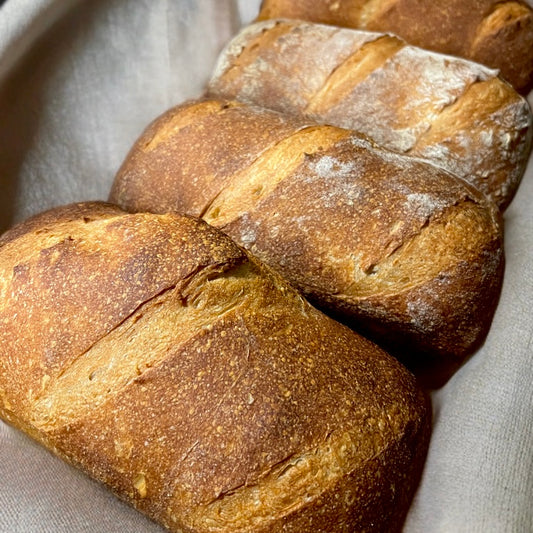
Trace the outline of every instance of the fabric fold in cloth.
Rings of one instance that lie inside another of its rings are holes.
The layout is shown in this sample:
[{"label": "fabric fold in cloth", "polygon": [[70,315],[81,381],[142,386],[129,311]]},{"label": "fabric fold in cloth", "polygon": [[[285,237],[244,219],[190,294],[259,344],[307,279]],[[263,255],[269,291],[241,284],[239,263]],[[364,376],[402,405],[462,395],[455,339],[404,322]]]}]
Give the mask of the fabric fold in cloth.
[{"label": "fabric fold in cloth", "polygon": [[[106,198],[115,173],[136,137],[152,119],[171,106],[202,93],[222,46],[258,12],[260,0],[139,0],[133,3],[122,0],[8,0],[0,9],[0,231],[40,210],[66,202]],[[433,398],[435,415],[434,432],[423,478],[405,526],[406,533],[492,533],[533,531],[533,385],[533,316],[530,310],[533,293],[533,170],[531,161],[517,196],[505,214],[506,271],[503,291],[493,325],[485,344]],[[160,532],[164,530],[115,498],[111,493],[0,421],[0,533],[79,533]]]}]

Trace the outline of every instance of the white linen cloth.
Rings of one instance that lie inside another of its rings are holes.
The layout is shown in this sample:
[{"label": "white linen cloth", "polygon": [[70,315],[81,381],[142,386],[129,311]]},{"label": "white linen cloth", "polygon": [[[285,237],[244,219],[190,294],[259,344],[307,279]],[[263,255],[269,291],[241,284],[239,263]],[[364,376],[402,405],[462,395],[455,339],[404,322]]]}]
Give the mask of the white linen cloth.
[{"label": "white linen cloth", "polygon": [[[54,205],[81,200],[106,199],[113,176],[135,138],[150,121],[167,108],[201,92],[223,44],[258,12],[259,0],[24,0],[8,0],[0,9],[0,231],[31,214]],[[443,388],[433,394],[435,416],[434,431],[424,475],[405,527],[406,533],[533,533],[533,280],[533,167],[531,163],[518,193],[505,216],[505,244],[507,263],[503,292],[489,337],[484,345]],[[161,528],[115,498],[110,492],[53,456],[19,432],[0,422],[0,533],[110,533],[163,532]]]}]

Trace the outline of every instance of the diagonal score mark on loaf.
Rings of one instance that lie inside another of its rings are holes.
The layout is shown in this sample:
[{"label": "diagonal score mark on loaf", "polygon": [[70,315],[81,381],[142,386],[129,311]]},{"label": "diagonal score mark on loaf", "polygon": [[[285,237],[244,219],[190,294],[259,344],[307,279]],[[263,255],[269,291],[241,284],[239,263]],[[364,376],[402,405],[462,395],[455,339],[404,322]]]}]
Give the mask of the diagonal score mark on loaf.
[{"label": "diagonal score mark on loaf", "polygon": [[352,20],[357,20],[357,27],[366,28],[382,13],[387,11],[394,2],[394,0],[382,1],[384,0],[365,0],[362,4],[358,13],[351,15]]},{"label": "diagonal score mark on loaf", "polygon": [[[320,120],[360,131],[369,135],[377,142],[390,149],[401,152],[407,152],[417,145],[418,139],[438,122],[440,113],[447,107],[460,100],[470,85],[496,76],[496,72],[479,66],[472,69],[472,64],[455,58],[451,58],[406,45],[395,37],[384,36],[375,39],[365,45],[360,52],[353,55],[335,72],[317,103],[311,102],[308,114]],[[478,115],[484,111],[480,106]],[[470,116],[471,121],[478,117]],[[404,90],[408,85],[409,91]]]},{"label": "diagonal score mark on loaf", "polygon": [[469,52],[473,58],[479,52],[478,48],[482,45],[484,39],[492,33],[502,32],[507,24],[515,24],[523,18],[522,24],[527,24],[527,21],[531,21],[532,15],[532,9],[522,3],[512,1],[504,1],[495,3],[490,12],[485,14],[485,16],[476,29],[474,37],[471,41]]},{"label": "diagonal score mark on loaf", "polygon": [[[267,121],[258,119],[257,109],[237,102],[200,100],[165,113],[146,130],[138,144],[119,172],[111,194],[114,201],[136,211],[152,211],[155,205],[158,212],[185,212],[190,215],[200,216],[221,190],[228,185],[239,172],[250,165],[263,153],[296,132],[309,126],[309,123],[272,113]],[[147,174],[149,179],[157,179],[158,187],[146,187]],[[204,149],[207,143],[211,149]]]},{"label": "diagonal score mark on loaf", "polygon": [[[319,498],[324,498],[345,480],[364,471],[367,465],[398,445],[405,437],[408,432],[403,420],[391,430],[393,418],[384,418],[378,421],[384,431],[390,435],[388,440],[378,432],[374,433],[371,438],[361,440],[357,430],[343,432],[335,431],[328,435],[326,440],[318,446],[298,454],[293,454],[271,468],[252,483],[247,483],[231,489],[209,502],[199,505],[185,522],[194,527],[208,527],[210,531],[226,531],[228,526],[240,531],[250,527],[258,528],[266,526],[274,520],[289,516],[314,503]],[[355,499],[361,497],[353,489],[344,496]],[[381,470],[373,475],[382,475]]]},{"label": "diagonal score mark on loaf", "polygon": [[228,269],[228,265],[215,265],[200,268],[177,286],[171,287],[138,307],[134,312],[71,362],[53,382],[49,384],[34,404],[33,425],[41,430],[71,424],[91,410],[96,409],[146,371],[164,360],[166,355],[175,347],[177,342],[183,343],[205,329],[211,327],[227,313],[245,302],[246,281],[253,282],[258,274],[249,262]]},{"label": "diagonal score mark on loaf", "polygon": [[378,35],[362,45],[359,49],[342,61],[338,63],[328,76],[323,85],[310,99],[304,111],[308,115],[316,118],[327,117],[329,110],[345,100],[350,94],[355,86],[361,83],[393,57],[405,46],[404,42],[394,36],[384,35]]},{"label": "diagonal score mark on loaf", "polygon": [[350,131],[328,126],[310,126],[294,133],[265,151],[247,168],[233,177],[230,184],[217,195],[205,209],[201,216],[210,224],[216,227],[223,227],[236,218],[251,210],[264,198],[268,197],[283,180],[290,177],[308,156],[329,149],[337,142],[350,136]]},{"label": "diagonal score mark on loaf", "polygon": [[209,102],[195,102],[191,103],[185,107],[180,108],[180,112],[171,113],[168,120],[169,126],[165,128],[158,129],[156,133],[148,138],[145,142],[143,148],[149,152],[155,150],[161,143],[165,141],[168,136],[178,132],[179,130],[183,129],[204,117],[208,116],[214,113],[220,112],[221,106],[219,102],[213,101]]},{"label": "diagonal score mark on loaf", "polygon": [[[423,147],[449,138],[451,132],[458,130],[456,135],[466,137],[466,133],[474,127],[485,130],[486,136],[490,136],[490,131],[495,127],[491,122],[498,121],[497,114],[501,115],[500,120],[507,122],[510,128],[516,121],[518,130],[527,128],[528,122],[527,106],[523,105],[521,99],[513,98],[514,92],[511,86],[503,83],[496,77],[490,77],[485,79],[477,78],[472,82],[467,84],[459,97],[451,101],[441,109],[438,116],[429,129],[420,135],[416,144],[409,153],[416,154],[422,153]],[[508,100],[507,104],[502,109],[502,102]],[[508,148],[509,142],[503,144],[503,148]]]},{"label": "diagonal score mark on loaf", "polygon": [[[413,135],[428,128],[427,119],[455,100],[467,84],[477,79],[463,60],[448,61],[444,57],[414,48],[396,37],[372,32],[359,32],[327,26],[285,21],[276,25],[263,23],[240,35],[222,58],[211,84],[215,94],[219,91],[224,95],[283,111],[303,113],[320,121],[358,130],[371,135],[378,141],[399,150],[405,150],[415,142]],[[400,91],[390,91],[391,84],[400,87],[402,78],[408,79],[411,90],[408,98]],[[403,139],[387,139],[384,132],[394,128]],[[481,76],[494,76],[496,72],[480,68]],[[405,68],[411,64],[417,68]]]},{"label": "diagonal score mark on loaf", "polygon": [[[207,222],[222,229],[266,262],[278,268],[301,288],[315,285],[326,291],[324,267],[334,281],[328,292],[355,300],[372,295],[397,294],[434,278],[463,260],[470,261],[477,250],[485,250],[498,236],[497,224],[485,207],[471,197],[468,189],[443,172],[444,185],[437,185],[436,190],[441,191],[449,185],[455,192],[439,196],[426,190],[424,182],[408,181],[400,176],[383,183],[362,181],[365,163],[359,163],[357,151],[348,150],[349,159],[338,159],[330,154],[348,144],[364,149],[371,145],[366,140],[343,135],[343,130],[327,127],[332,137],[325,143],[324,128],[303,130],[267,152],[236,179],[228,189],[218,196],[203,216]],[[381,189],[389,190],[398,196],[396,207],[389,214],[379,213],[381,203],[375,193]],[[297,264],[287,267],[282,264],[288,257],[280,247],[292,243]],[[414,159],[408,174],[424,179],[423,167]],[[383,165],[394,164],[395,155],[382,153]],[[276,220],[284,225],[284,238],[280,240],[275,224]],[[428,248],[437,251],[432,261],[426,261]],[[323,265],[320,273],[313,272],[317,264]],[[374,234],[377,239],[365,239],[364,234]],[[372,195],[377,210],[371,213]],[[263,236],[261,243],[254,236],[260,232]],[[434,189],[439,178],[431,177]],[[337,213],[345,209],[345,219]],[[283,222],[276,215],[283,212]],[[376,223],[380,229],[367,227]],[[343,239],[334,238],[341,231]],[[305,257],[314,258],[306,263]],[[312,244],[318,239],[322,244]]]},{"label": "diagonal score mark on loaf", "polygon": [[[0,365],[14,379],[4,382],[0,372],[0,386],[4,391],[5,399],[25,418],[31,412],[34,401],[50,387],[58,377],[65,373],[77,358],[138,309],[140,305],[171,287],[186,285],[194,272],[201,274],[204,265],[225,270],[243,261],[245,254],[229,241],[213,247],[213,234],[206,225],[200,225],[191,219],[179,219],[171,216],[123,215],[105,220],[69,222],[30,232],[2,246],[3,284],[0,301],[0,320],[3,330]],[[24,388],[18,387],[16,383],[24,377],[28,385]],[[20,323],[32,323],[32,329],[20,328]],[[184,255],[178,263],[173,259],[172,254]]]},{"label": "diagonal score mark on loaf", "polygon": [[[476,250],[484,250],[494,237],[486,232],[487,228],[485,214],[476,203],[467,198],[449,207],[436,218],[428,217],[418,234],[388,250],[381,260],[363,269],[358,261],[353,262],[353,280],[339,292],[339,296],[355,301],[371,296],[393,294],[404,292],[435,278],[444,272],[450,271],[461,261],[471,259]],[[490,276],[497,265],[497,261],[488,261],[486,267],[486,275]],[[432,251],[431,261],[427,261],[428,250]]]},{"label": "diagonal score mark on loaf", "polygon": [[493,64],[495,55],[500,57],[499,67],[503,78],[508,79],[522,95],[526,95],[531,89],[533,82],[533,68],[531,52],[533,48],[533,11],[531,3],[512,2],[497,2],[493,4],[491,13],[485,13],[485,17],[478,25],[470,42],[468,53],[473,60],[482,63]]},{"label": "diagonal score mark on loaf", "polygon": [[[210,85],[210,91],[250,103],[259,103],[265,107],[289,113],[304,113],[317,94],[325,98],[326,88],[332,85],[328,80],[343,79],[342,73],[356,66],[355,58],[364,59],[367,55],[375,61],[385,52],[376,51],[372,43],[382,35],[369,32],[354,33],[348,30],[327,26],[282,20],[264,22],[253,25],[242,32],[230,43],[218,61]],[[360,65],[357,72],[361,79],[368,74]],[[397,39],[387,38],[385,40],[400,43]]]},{"label": "diagonal score mark on loaf", "polygon": [[[0,273],[0,323],[3,330],[0,363],[0,399],[6,411],[24,413],[30,408],[35,396],[64,365],[68,365],[76,353],[76,347],[83,343],[92,334],[85,331],[71,335],[69,328],[63,327],[70,310],[76,315],[83,315],[88,308],[76,305],[68,310],[54,301],[54,290],[59,289],[68,299],[74,296],[75,288],[68,283],[54,288],[49,276],[54,269],[61,275],[62,269],[56,267],[64,251],[75,248],[75,233],[80,239],[80,244],[87,252],[91,247],[89,223],[93,222],[88,216],[76,221],[68,218],[62,221],[40,224],[36,227],[29,219],[19,233],[8,232],[3,236],[1,250],[2,259]],[[100,220],[94,224],[101,226],[112,224],[117,215],[107,213],[99,214]],[[16,384],[25,378],[27,386],[23,389]],[[97,272],[88,272],[87,279],[91,279]],[[9,375],[14,378],[5,382],[2,378]],[[19,326],[27,323],[31,324],[31,328]]]},{"label": "diagonal score mark on loaf", "polygon": [[[530,136],[524,135],[531,126],[531,115],[526,101],[498,78],[496,71],[467,61],[418,49],[390,35],[336,29],[326,26],[284,21],[278,25],[258,25],[240,35],[219,62],[219,67],[211,82],[211,92],[291,113],[300,112],[315,120],[363,132],[387,148],[424,157],[465,178],[486,193],[493,194],[502,208],[506,207],[516,190],[526,163]],[[451,114],[442,115],[449,107],[453,107],[453,115],[459,119],[456,123],[447,119]],[[332,44],[331,50],[317,49],[315,42]],[[489,168],[487,160],[494,162]]]},{"label": "diagonal score mark on loaf", "polygon": [[[517,96],[512,87],[495,78],[480,79],[466,87],[460,98],[443,108],[428,130],[419,136],[416,143],[407,153],[411,155],[424,158],[470,180],[475,185],[484,192],[490,191],[497,203],[504,207],[508,204],[519,184],[529,155],[532,136],[532,115],[526,102]],[[489,159],[491,163],[490,171],[486,168]]]}]

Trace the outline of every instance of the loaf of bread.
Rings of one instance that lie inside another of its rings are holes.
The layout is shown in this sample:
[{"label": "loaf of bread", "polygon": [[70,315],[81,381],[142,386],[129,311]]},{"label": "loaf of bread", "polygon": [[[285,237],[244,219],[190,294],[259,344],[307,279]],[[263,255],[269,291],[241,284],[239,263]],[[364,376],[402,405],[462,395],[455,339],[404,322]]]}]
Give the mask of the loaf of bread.
[{"label": "loaf of bread", "polygon": [[95,202],[61,207],[42,214],[7,232],[0,240],[0,416],[109,487],[122,498],[174,532],[204,533],[399,531],[420,475],[430,434],[430,405],[409,371],[375,345],[311,307],[292,287],[214,228],[199,220],[175,215],[128,214],[113,206]]},{"label": "loaf of bread", "polygon": [[490,197],[504,210],[512,200],[524,173],[531,147],[532,115],[528,102],[492,70],[470,61],[434,53],[412,46],[394,36],[297,21],[278,20],[258,23],[245,28],[228,45],[221,55],[208,89],[211,96],[241,100],[288,113],[299,113],[318,121],[362,132],[388,149],[427,159],[469,181]]},{"label": "loaf of bread", "polygon": [[116,176],[109,199],[129,211],[176,212],[200,217],[219,228],[287,278],[316,305],[374,337],[421,375],[428,369],[431,377],[450,372],[481,343],[489,329],[501,286],[503,263],[501,224],[498,208],[476,189],[442,169],[416,159],[389,152],[349,130],[307,122],[266,109],[223,100],[203,99],[184,103],[159,116],[138,139]]},{"label": "loaf of bread", "polygon": [[533,10],[525,0],[449,0],[442,2],[431,0],[263,0],[259,20],[284,17],[381,32],[390,32],[401,37],[411,44],[434,51],[466,58],[500,70],[502,74],[519,92],[526,94],[533,86]]}]

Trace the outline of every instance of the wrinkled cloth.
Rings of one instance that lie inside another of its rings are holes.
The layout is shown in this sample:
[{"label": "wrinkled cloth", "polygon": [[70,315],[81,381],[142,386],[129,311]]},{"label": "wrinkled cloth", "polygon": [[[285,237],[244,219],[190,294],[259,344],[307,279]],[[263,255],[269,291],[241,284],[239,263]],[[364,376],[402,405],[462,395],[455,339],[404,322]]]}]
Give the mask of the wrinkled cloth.
[{"label": "wrinkled cloth", "polygon": [[[0,231],[40,210],[72,201],[106,199],[113,177],[135,139],[149,122],[166,109],[186,99],[200,95],[223,45],[258,12],[259,0],[85,0],[9,0],[0,7]],[[531,533],[533,529],[533,316],[533,167],[530,163],[517,196],[505,214],[506,273],[503,290],[492,328],[484,345],[443,388],[432,393],[435,417],[433,434],[424,474],[404,528],[407,533]],[[0,422],[0,533],[82,533],[163,532],[161,528],[114,497],[108,490],[52,455],[18,431]]]}]

